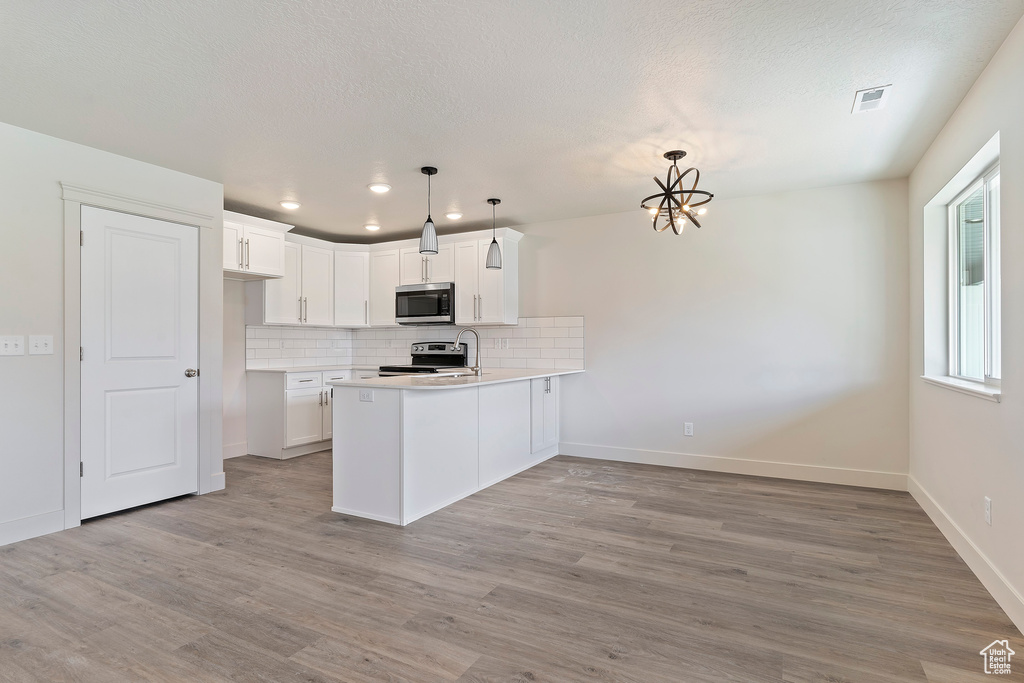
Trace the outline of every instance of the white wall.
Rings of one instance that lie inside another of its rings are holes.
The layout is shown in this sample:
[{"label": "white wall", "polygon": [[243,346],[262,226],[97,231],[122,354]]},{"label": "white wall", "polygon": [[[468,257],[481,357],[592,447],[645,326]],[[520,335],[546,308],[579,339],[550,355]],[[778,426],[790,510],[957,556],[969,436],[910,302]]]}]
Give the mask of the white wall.
[{"label": "white wall", "polygon": [[[583,315],[586,321],[587,373],[563,381],[561,453],[904,489],[907,467],[907,210],[905,181],[888,181],[713,202],[702,229],[688,228],[682,237],[654,232],[643,210],[518,227],[526,235],[520,244],[522,315]],[[695,423],[695,437],[684,437],[684,422]]]},{"label": "white wall", "polygon": [[[56,346],[55,355],[0,357],[0,544],[63,528],[64,451],[63,412],[63,206],[60,182],[64,182],[212,215],[219,225],[223,202],[222,185],[0,123],[0,203],[5,209],[0,234],[0,334],[53,334]],[[215,259],[216,273],[205,265],[201,280],[201,353],[208,361],[203,369],[214,377],[220,377],[221,341],[220,230],[213,239],[201,240],[201,250],[211,243],[216,246],[204,258]],[[203,394],[201,418],[212,443],[220,443],[221,392],[219,380],[216,389]],[[212,470],[221,473],[218,448]],[[208,287],[213,275],[218,286]]]},{"label": "white wall", "polygon": [[246,347],[244,315],[245,303],[245,282],[224,279],[224,293],[223,340],[224,347],[223,374],[224,413],[223,418],[223,453],[225,458],[235,457],[247,454],[246,413]]},{"label": "white wall", "polygon": [[[1024,630],[1024,396],[1024,274],[1018,266],[1024,259],[1024,153],[1024,22],[1017,25],[911,175],[909,186],[911,305],[910,372],[910,486],[915,496],[1016,624]],[[924,369],[923,344],[924,308],[923,215],[925,205],[996,133],[1000,133],[1002,198],[1002,308],[1003,390],[1002,403],[993,403],[928,384],[919,379]],[[984,522],[983,497],[993,498],[993,525]]]}]

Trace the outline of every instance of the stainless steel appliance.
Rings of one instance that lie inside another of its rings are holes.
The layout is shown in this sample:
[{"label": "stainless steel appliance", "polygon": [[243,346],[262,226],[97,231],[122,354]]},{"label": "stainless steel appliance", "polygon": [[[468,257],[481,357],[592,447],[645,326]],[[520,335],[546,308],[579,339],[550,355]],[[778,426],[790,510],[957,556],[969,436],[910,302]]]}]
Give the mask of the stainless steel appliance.
[{"label": "stainless steel appliance", "polygon": [[379,375],[383,377],[416,374],[426,374],[441,373],[446,371],[467,370],[466,364],[468,356],[468,349],[467,344],[463,343],[457,345],[450,342],[438,341],[412,343],[411,347],[412,361],[411,365],[380,366]]},{"label": "stainless steel appliance", "polygon": [[428,283],[400,286],[396,288],[396,323],[404,325],[445,324],[455,324],[455,285],[452,281],[444,283]]}]

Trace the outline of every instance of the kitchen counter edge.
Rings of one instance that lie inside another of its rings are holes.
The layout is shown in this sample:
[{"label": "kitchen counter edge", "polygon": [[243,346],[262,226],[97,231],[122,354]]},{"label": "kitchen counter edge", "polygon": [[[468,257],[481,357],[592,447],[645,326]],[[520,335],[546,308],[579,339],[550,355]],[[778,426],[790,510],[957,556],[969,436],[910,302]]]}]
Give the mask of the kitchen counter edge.
[{"label": "kitchen counter edge", "polygon": [[428,375],[408,375],[388,377],[377,377],[359,380],[335,381],[326,382],[328,385],[383,389],[424,390],[437,390],[465,388],[510,382],[523,381],[548,377],[584,373],[586,370],[574,369],[553,369],[549,370],[531,369],[494,369],[490,370],[485,368],[483,377],[472,375],[461,377],[436,377],[432,378]]}]

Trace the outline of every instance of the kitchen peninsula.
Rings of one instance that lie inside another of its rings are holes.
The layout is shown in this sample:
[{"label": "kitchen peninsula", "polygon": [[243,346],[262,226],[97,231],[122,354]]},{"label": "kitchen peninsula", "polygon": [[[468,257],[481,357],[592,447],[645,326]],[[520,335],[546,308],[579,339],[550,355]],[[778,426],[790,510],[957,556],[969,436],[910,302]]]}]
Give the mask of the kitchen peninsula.
[{"label": "kitchen peninsula", "polygon": [[334,392],[333,429],[336,436],[333,453],[333,511],[400,525],[408,524],[558,454],[558,392],[560,375],[580,374],[581,370],[549,370],[485,369],[481,377],[471,374],[410,375],[330,382]]}]

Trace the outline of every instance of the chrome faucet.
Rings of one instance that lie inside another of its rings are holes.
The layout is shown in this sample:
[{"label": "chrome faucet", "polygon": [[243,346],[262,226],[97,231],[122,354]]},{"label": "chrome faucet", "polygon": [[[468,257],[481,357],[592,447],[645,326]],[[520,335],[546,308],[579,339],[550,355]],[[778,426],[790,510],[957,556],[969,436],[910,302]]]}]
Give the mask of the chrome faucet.
[{"label": "chrome faucet", "polygon": [[473,327],[461,329],[458,334],[454,343],[454,347],[458,348],[463,334],[468,331],[473,333],[476,338],[475,365],[469,369],[477,376],[482,376],[481,358],[480,354],[481,342],[479,334]]}]

